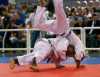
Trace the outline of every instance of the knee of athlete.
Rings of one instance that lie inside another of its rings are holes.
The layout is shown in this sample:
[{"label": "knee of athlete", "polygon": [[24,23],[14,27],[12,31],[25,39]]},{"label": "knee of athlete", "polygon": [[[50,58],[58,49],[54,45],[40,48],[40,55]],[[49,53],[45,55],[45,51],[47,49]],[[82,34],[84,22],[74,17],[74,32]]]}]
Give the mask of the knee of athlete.
[{"label": "knee of athlete", "polygon": [[75,46],[75,50],[77,53],[85,51],[84,48],[84,46],[80,44],[76,44]]},{"label": "knee of athlete", "polygon": [[39,63],[45,59],[45,57],[41,55],[41,56],[34,57],[36,58],[36,63]]},{"label": "knee of athlete", "polygon": [[75,56],[77,60],[80,60],[85,56],[83,52],[76,52]]}]

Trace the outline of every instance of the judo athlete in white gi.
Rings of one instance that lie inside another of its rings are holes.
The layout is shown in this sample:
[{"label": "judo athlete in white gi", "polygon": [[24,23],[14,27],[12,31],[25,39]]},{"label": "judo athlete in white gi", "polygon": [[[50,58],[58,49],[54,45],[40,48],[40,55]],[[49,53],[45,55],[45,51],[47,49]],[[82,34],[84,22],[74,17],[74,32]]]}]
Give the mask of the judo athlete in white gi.
[{"label": "judo athlete in white gi", "polygon": [[[43,30],[49,32],[53,32],[58,35],[59,35],[58,40],[56,37],[56,40],[53,45],[55,46],[56,50],[56,52],[61,56],[62,54],[63,58],[64,60],[66,56],[66,52],[62,52],[66,50],[68,45],[69,45],[68,40],[65,39],[68,38],[70,41],[75,47],[76,56],[75,56],[77,60],[81,60],[81,59],[84,55],[84,49],[82,44],[79,38],[71,31],[70,31],[68,19],[67,21],[66,16],[63,9],[63,0],[54,0],[55,10],[56,16],[56,20],[51,23],[47,24],[49,23],[45,23],[41,21],[39,21],[34,25],[32,26],[35,28],[40,28],[38,29]],[[42,39],[46,41],[42,41],[41,41],[37,43],[36,44],[34,48],[34,52],[29,54],[27,54],[23,56],[19,56],[13,61],[11,61],[10,69],[11,68],[13,69],[16,65],[16,64],[23,65],[27,64],[31,64],[32,62],[37,64],[38,63],[45,59],[50,53],[52,49],[50,44],[49,44],[47,39]],[[45,10],[45,8],[43,7],[39,7],[42,8],[41,12],[39,12],[40,14],[39,13],[36,19],[39,20],[41,20],[43,14]],[[65,38],[60,37],[62,34]],[[64,47],[60,44],[65,44]],[[64,40],[60,42],[60,39],[62,39]],[[43,43],[45,42],[45,44]],[[54,42],[54,39],[53,40]]]}]

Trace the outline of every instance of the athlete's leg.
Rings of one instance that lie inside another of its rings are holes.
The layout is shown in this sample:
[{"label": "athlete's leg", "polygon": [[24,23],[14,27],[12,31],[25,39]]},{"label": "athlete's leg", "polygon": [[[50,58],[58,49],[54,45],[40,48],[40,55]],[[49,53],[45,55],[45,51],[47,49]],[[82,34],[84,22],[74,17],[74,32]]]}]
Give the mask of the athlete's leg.
[{"label": "athlete's leg", "polygon": [[62,32],[63,34],[65,30],[69,28],[69,24],[68,26],[66,19],[67,20],[66,14],[65,14],[63,6],[63,0],[53,0],[54,2],[55,9],[56,19],[56,23],[57,21],[56,26],[58,28],[56,28],[59,34],[60,33],[61,34]]},{"label": "athlete's leg", "polygon": [[65,60],[66,59],[66,55],[68,44],[69,46],[69,41],[65,38],[60,36],[60,38],[59,36],[55,44],[56,51],[62,60]]},{"label": "athlete's leg", "polygon": [[[50,52],[50,46],[48,42],[46,41],[40,41],[36,43],[34,47],[34,51],[31,53],[21,56],[17,56],[16,58],[11,60],[10,63],[10,68],[12,69],[17,65],[25,65],[32,64],[34,65],[44,60],[46,56],[48,56]],[[37,61],[35,63],[33,61]],[[34,59],[35,57],[35,60]],[[34,63],[35,64],[33,64],[33,63]]]},{"label": "athlete's leg", "polygon": [[[68,40],[69,39],[71,44],[75,47],[75,58],[77,63],[79,64],[79,60],[80,62],[85,55],[85,51],[82,41],[80,39],[75,33],[71,32],[72,33],[68,36]],[[76,66],[79,67],[79,66],[80,65]]]}]

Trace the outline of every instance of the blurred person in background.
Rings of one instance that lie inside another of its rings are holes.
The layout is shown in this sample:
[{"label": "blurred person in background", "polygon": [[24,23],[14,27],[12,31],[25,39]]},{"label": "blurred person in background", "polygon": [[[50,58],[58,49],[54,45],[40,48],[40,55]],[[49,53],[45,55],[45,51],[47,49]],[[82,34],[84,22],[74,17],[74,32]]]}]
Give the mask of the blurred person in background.
[{"label": "blurred person in background", "polygon": [[[90,29],[88,30],[87,30],[86,34],[87,32],[87,47],[100,47],[100,30],[98,29]],[[100,19],[99,21],[97,17],[99,17],[95,14],[92,14],[92,15],[91,19],[87,22],[87,26],[85,27],[100,27]]]},{"label": "blurred person in background", "polygon": [[[0,32],[0,48],[2,48],[2,45],[4,32]],[[0,14],[0,29],[3,29],[3,18]]]},{"label": "blurred person in background", "polygon": [[7,5],[9,4],[8,0],[0,0],[0,5],[8,6]]},{"label": "blurred person in background", "polygon": [[[38,6],[35,6],[31,8],[30,11],[28,19],[27,17],[25,24],[26,22],[26,28],[29,28],[27,29],[32,28],[32,25],[34,25],[34,21],[35,23],[34,18],[35,14],[37,7]],[[40,31],[32,31],[31,34],[31,47],[33,48],[36,41],[40,36]]]}]

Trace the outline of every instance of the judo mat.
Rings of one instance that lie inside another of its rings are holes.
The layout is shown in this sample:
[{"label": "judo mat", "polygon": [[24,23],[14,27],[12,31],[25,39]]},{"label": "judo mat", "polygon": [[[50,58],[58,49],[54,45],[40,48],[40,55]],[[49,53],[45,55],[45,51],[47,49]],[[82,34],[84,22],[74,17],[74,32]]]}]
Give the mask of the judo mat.
[{"label": "judo mat", "polygon": [[12,57],[5,54],[2,54],[0,57],[0,77],[100,77],[100,56],[96,57],[90,57],[90,56],[86,58],[82,61],[82,65],[85,65],[83,66],[82,66],[78,69],[75,68],[75,63],[72,58],[70,58],[64,62],[62,63],[66,66],[64,68],[60,69],[56,69],[54,65],[55,64],[49,64],[51,63],[47,64],[48,63],[44,62],[38,65],[39,72],[35,72],[31,69],[30,68],[29,66],[22,66],[18,67],[18,66],[13,70],[12,71],[9,67],[9,58]]},{"label": "judo mat", "polygon": [[0,64],[0,77],[100,77],[100,64],[84,64],[84,66],[82,66],[78,69],[75,68],[75,64],[65,64],[65,67],[60,69],[56,69],[54,65],[52,64],[39,64],[38,66],[39,72],[33,72],[33,70],[28,67],[30,66],[24,66],[16,67],[16,68],[12,70],[9,68],[9,64]]}]

